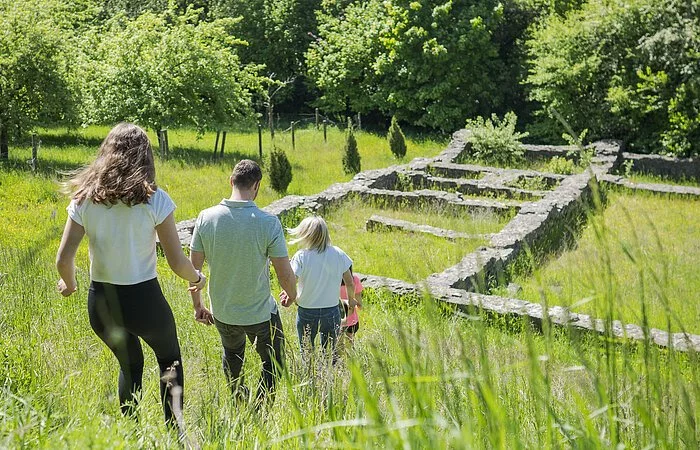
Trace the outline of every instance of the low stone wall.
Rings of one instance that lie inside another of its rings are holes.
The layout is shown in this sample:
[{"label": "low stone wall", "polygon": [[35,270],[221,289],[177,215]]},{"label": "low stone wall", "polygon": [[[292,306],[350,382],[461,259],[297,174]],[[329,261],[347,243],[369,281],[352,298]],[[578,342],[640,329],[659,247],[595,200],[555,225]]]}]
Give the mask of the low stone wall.
[{"label": "low stone wall", "polygon": [[445,303],[456,310],[471,316],[481,314],[526,320],[541,329],[545,320],[551,325],[567,329],[574,334],[579,333],[588,333],[598,335],[607,335],[612,337],[642,342],[647,340],[657,346],[682,351],[700,352],[700,335],[685,333],[670,333],[654,328],[646,329],[634,324],[625,324],[619,321],[607,321],[583,314],[572,312],[566,307],[556,306],[545,309],[542,305],[521,300],[477,293],[464,290],[447,287],[442,283],[431,283],[430,277],[427,284],[422,286],[415,285],[399,280],[369,275],[359,275],[365,288],[388,291],[399,296],[429,297]]},{"label": "low stone wall", "polygon": [[687,333],[670,333],[655,328],[645,329],[635,324],[624,324],[619,321],[608,321],[594,318],[588,315],[575,313],[564,307],[556,306],[545,309],[542,305],[521,300],[481,294],[455,289],[447,289],[440,285],[436,286],[429,286],[431,297],[438,299],[468,313],[482,312],[502,317],[524,318],[541,328],[543,321],[547,320],[550,324],[577,332],[581,332],[607,335],[617,338],[624,338],[639,341],[648,340],[657,346],[671,348],[681,351],[689,351],[700,352],[700,336]]},{"label": "low stone wall", "polygon": [[675,196],[696,198],[700,197],[700,188],[689,186],[683,186],[663,184],[653,183],[636,183],[620,176],[610,175],[605,175],[600,177],[600,181],[629,191],[644,191]]},{"label": "low stone wall", "polygon": [[564,235],[575,232],[582,225],[586,212],[591,205],[592,197],[589,185],[592,179],[592,174],[589,172],[581,174],[573,175],[563,181],[560,187],[550,193],[539,201],[525,204],[521,207],[519,212],[504,228],[491,239],[490,245],[495,248],[510,249],[514,251],[513,257],[520,256],[520,253],[526,250],[530,251],[535,258],[556,250],[564,243]]},{"label": "low stone wall", "polygon": [[536,145],[526,144],[522,146],[525,158],[531,160],[549,159],[555,157],[570,159],[576,162],[580,159],[580,150],[575,146]]},{"label": "low stone wall", "polygon": [[662,176],[677,180],[684,179],[700,181],[700,158],[678,158],[660,155],[655,155],[628,153],[624,152],[622,156],[625,161],[632,161],[632,170],[636,172]]},{"label": "low stone wall", "polygon": [[483,176],[483,179],[493,183],[502,183],[511,182],[521,177],[538,177],[548,181],[551,185],[555,185],[559,182],[567,177],[567,175],[556,174],[532,170],[512,169],[508,169],[468,164],[462,164],[447,162],[441,160],[432,164],[412,164],[411,167],[417,170],[424,170],[433,175],[442,176],[449,178],[474,178],[478,175]]},{"label": "low stone wall", "polygon": [[506,214],[520,207],[522,203],[510,201],[497,201],[463,198],[458,194],[448,192],[432,190],[419,190],[408,192],[380,189],[363,189],[356,192],[364,201],[378,205],[394,207],[411,208],[432,207],[443,211],[464,212],[462,213],[475,212],[494,214]]},{"label": "low stone wall", "polygon": [[459,239],[488,239],[492,237],[492,234],[471,234],[429,226],[430,225],[417,224],[407,221],[377,215],[373,215],[365,222],[365,227],[367,231],[386,231],[399,230],[404,232],[429,234],[441,238],[453,241]]}]

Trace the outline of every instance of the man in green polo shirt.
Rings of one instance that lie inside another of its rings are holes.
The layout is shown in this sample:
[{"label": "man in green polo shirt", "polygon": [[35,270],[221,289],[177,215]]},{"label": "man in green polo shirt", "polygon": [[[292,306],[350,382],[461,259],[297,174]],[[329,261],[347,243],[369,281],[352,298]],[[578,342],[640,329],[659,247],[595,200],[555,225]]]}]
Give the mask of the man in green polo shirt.
[{"label": "man in green polo shirt", "polygon": [[280,285],[291,297],[296,298],[296,278],[291,268],[282,227],[278,217],[260,210],[254,202],[260,187],[262,172],[258,164],[251,160],[241,160],[235,167],[229,181],[232,187],[232,196],[218,204],[201,212],[196,221],[190,247],[190,256],[193,266],[200,271],[206,258],[210,268],[208,292],[211,304],[211,313],[203,306],[199,292],[192,292],[195,317],[200,322],[215,324],[219,332],[224,351],[224,371],[234,394],[240,397],[245,396],[245,390],[240,372],[243,364],[247,337],[253,343],[262,361],[262,373],[258,393],[258,400],[275,387],[274,364],[283,367],[282,343],[283,335],[276,302],[271,293],[269,275],[269,261],[274,266]]}]

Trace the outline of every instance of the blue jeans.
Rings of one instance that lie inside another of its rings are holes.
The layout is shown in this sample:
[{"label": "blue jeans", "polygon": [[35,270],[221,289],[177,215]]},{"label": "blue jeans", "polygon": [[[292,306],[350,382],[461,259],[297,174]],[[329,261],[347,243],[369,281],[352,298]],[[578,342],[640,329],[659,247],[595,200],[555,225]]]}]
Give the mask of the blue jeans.
[{"label": "blue jeans", "polygon": [[339,334],[341,318],[339,308],[336,306],[325,308],[310,308],[298,307],[297,322],[297,329],[301,351],[314,348],[316,335],[320,332],[320,338],[322,347],[326,349],[330,342],[331,350],[334,350],[338,334]]}]

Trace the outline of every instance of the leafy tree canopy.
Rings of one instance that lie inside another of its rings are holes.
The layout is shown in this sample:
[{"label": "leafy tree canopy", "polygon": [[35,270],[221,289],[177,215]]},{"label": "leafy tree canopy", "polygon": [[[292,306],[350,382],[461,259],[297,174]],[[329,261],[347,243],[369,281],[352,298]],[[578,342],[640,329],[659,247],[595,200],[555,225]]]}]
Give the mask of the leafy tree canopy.
[{"label": "leafy tree canopy", "polygon": [[[215,17],[229,17],[240,18],[233,30],[236,35],[248,43],[238,51],[243,62],[265,65],[264,73],[272,78],[279,80],[301,79],[306,73],[304,54],[313,40],[317,29],[316,18],[316,10],[320,8],[321,0],[211,0],[211,14]],[[298,95],[304,86],[297,82],[294,90],[285,90],[280,97],[293,94],[295,89]]]},{"label": "leafy tree canopy", "polygon": [[355,111],[377,109],[413,124],[448,130],[454,129],[463,124],[464,118],[492,110],[503,102],[500,89],[500,78],[505,69],[491,36],[503,19],[503,7],[496,1],[439,0],[421,1],[396,0],[389,2],[372,0],[348,4],[342,15],[320,14],[319,41],[313,44],[307,55],[310,76],[323,93],[322,106],[335,110],[351,109]]},{"label": "leafy tree canopy", "polygon": [[208,129],[223,129],[232,123],[252,116],[251,93],[260,88],[263,79],[257,73],[260,67],[253,65],[241,65],[235,49],[244,43],[233,37],[231,32],[237,20],[228,18],[205,22],[199,19],[200,10],[189,9],[182,15],[170,10],[157,14],[148,12],[131,21],[118,14],[103,26],[84,34],[84,57],[80,62],[83,76],[81,85],[83,114],[87,123],[108,123],[123,120],[130,120],[154,129],[166,127],[193,127],[202,132]]},{"label": "leafy tree canopy", "polygon": [[30,129],[37,125],[67,122],[75,117],[73,97],[69,81],[69,59],[66,55],[70,35],[66,21],[58,22],[59,18],[67,18],[68,16],[61,3],[49,0],[31,0],[19,2],[12,0],[0,0],[0,131],[2,135],[2,153],[6,155],[8,137]]},{"label": "leafy tree canopy", "polygon": [[555,108],[575,130],[589,129],[592,138],[615,137],[625,140],[634,151],[650,152],[659,151],[680,155],[696,155],[700,152],[700,3],[696,0],[594,0],[562,17],[553,14],[533,35],[529,42],[532,66],[527,82],[531,87],[531,97],[541,105],[540,112],[544,126],[552,135],[562,128],[548,115],[549,108]]}]

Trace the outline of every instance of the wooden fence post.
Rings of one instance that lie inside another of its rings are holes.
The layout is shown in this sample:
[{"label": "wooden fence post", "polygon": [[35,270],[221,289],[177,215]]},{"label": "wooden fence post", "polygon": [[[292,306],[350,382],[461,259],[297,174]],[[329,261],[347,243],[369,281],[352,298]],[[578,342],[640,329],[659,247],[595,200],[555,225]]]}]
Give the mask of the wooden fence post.
[{"label": "wooden fence post", "polygon": [[362,128],[361,123],[361,114],[359,111],[357,114],[357,127],[358,131],[361,131]]},{"label": "wooden fence post", "polygon": [[275,126],[274,121],[273,110],[273,106],[271,100],[268,106],[268,125],[270,129],[270,131],[271,139],[274,140],[274,136],[275,130],[274,131]]},{"label": "wooden fence post", "polygon": [[36,133],[32,133],[31,137],[32,147],[32,157],[29,163],[31,167],[32,172],[36,172],[38,164],[38,151],[41,142]]},{"label": "wooden fence post", "polygon": [[258,123],[258,143],[259,157],[261,164],[263,160],[263,156],[262,135],[262,124]]},{"label": "wooden fence post", "polygon": [[169,147],[168,130],[166,129],[163,131],[164,135],[164,146],[166,157],[168,156],[169,152]]},{"label": "wooden fence post", "polygon": [[5,160],[9,159],[8,141],[8,135],[7,126],[0,122],[0,158]]},{"label": "wooden fence post", "polygon": [[327,142],[327,119],[324,119],[323,122],[323,126],[324,142]]},{"label": "wooden fence post", "polygon": [[292,149],[295,150],[295,121],[292,121],[291,124],[291,133],[292,145]]},{"label": "wooden fence post", "polygon": [[319,108],[315,108],[315,126],[316,130],[319,130]]},{"label": "wooden fence post", "polygon": [[165,158],[168,154],[169,149],[168,136],[167,129],[161,129],[157,131],[159,146],[159,150],[161,157]]}]

